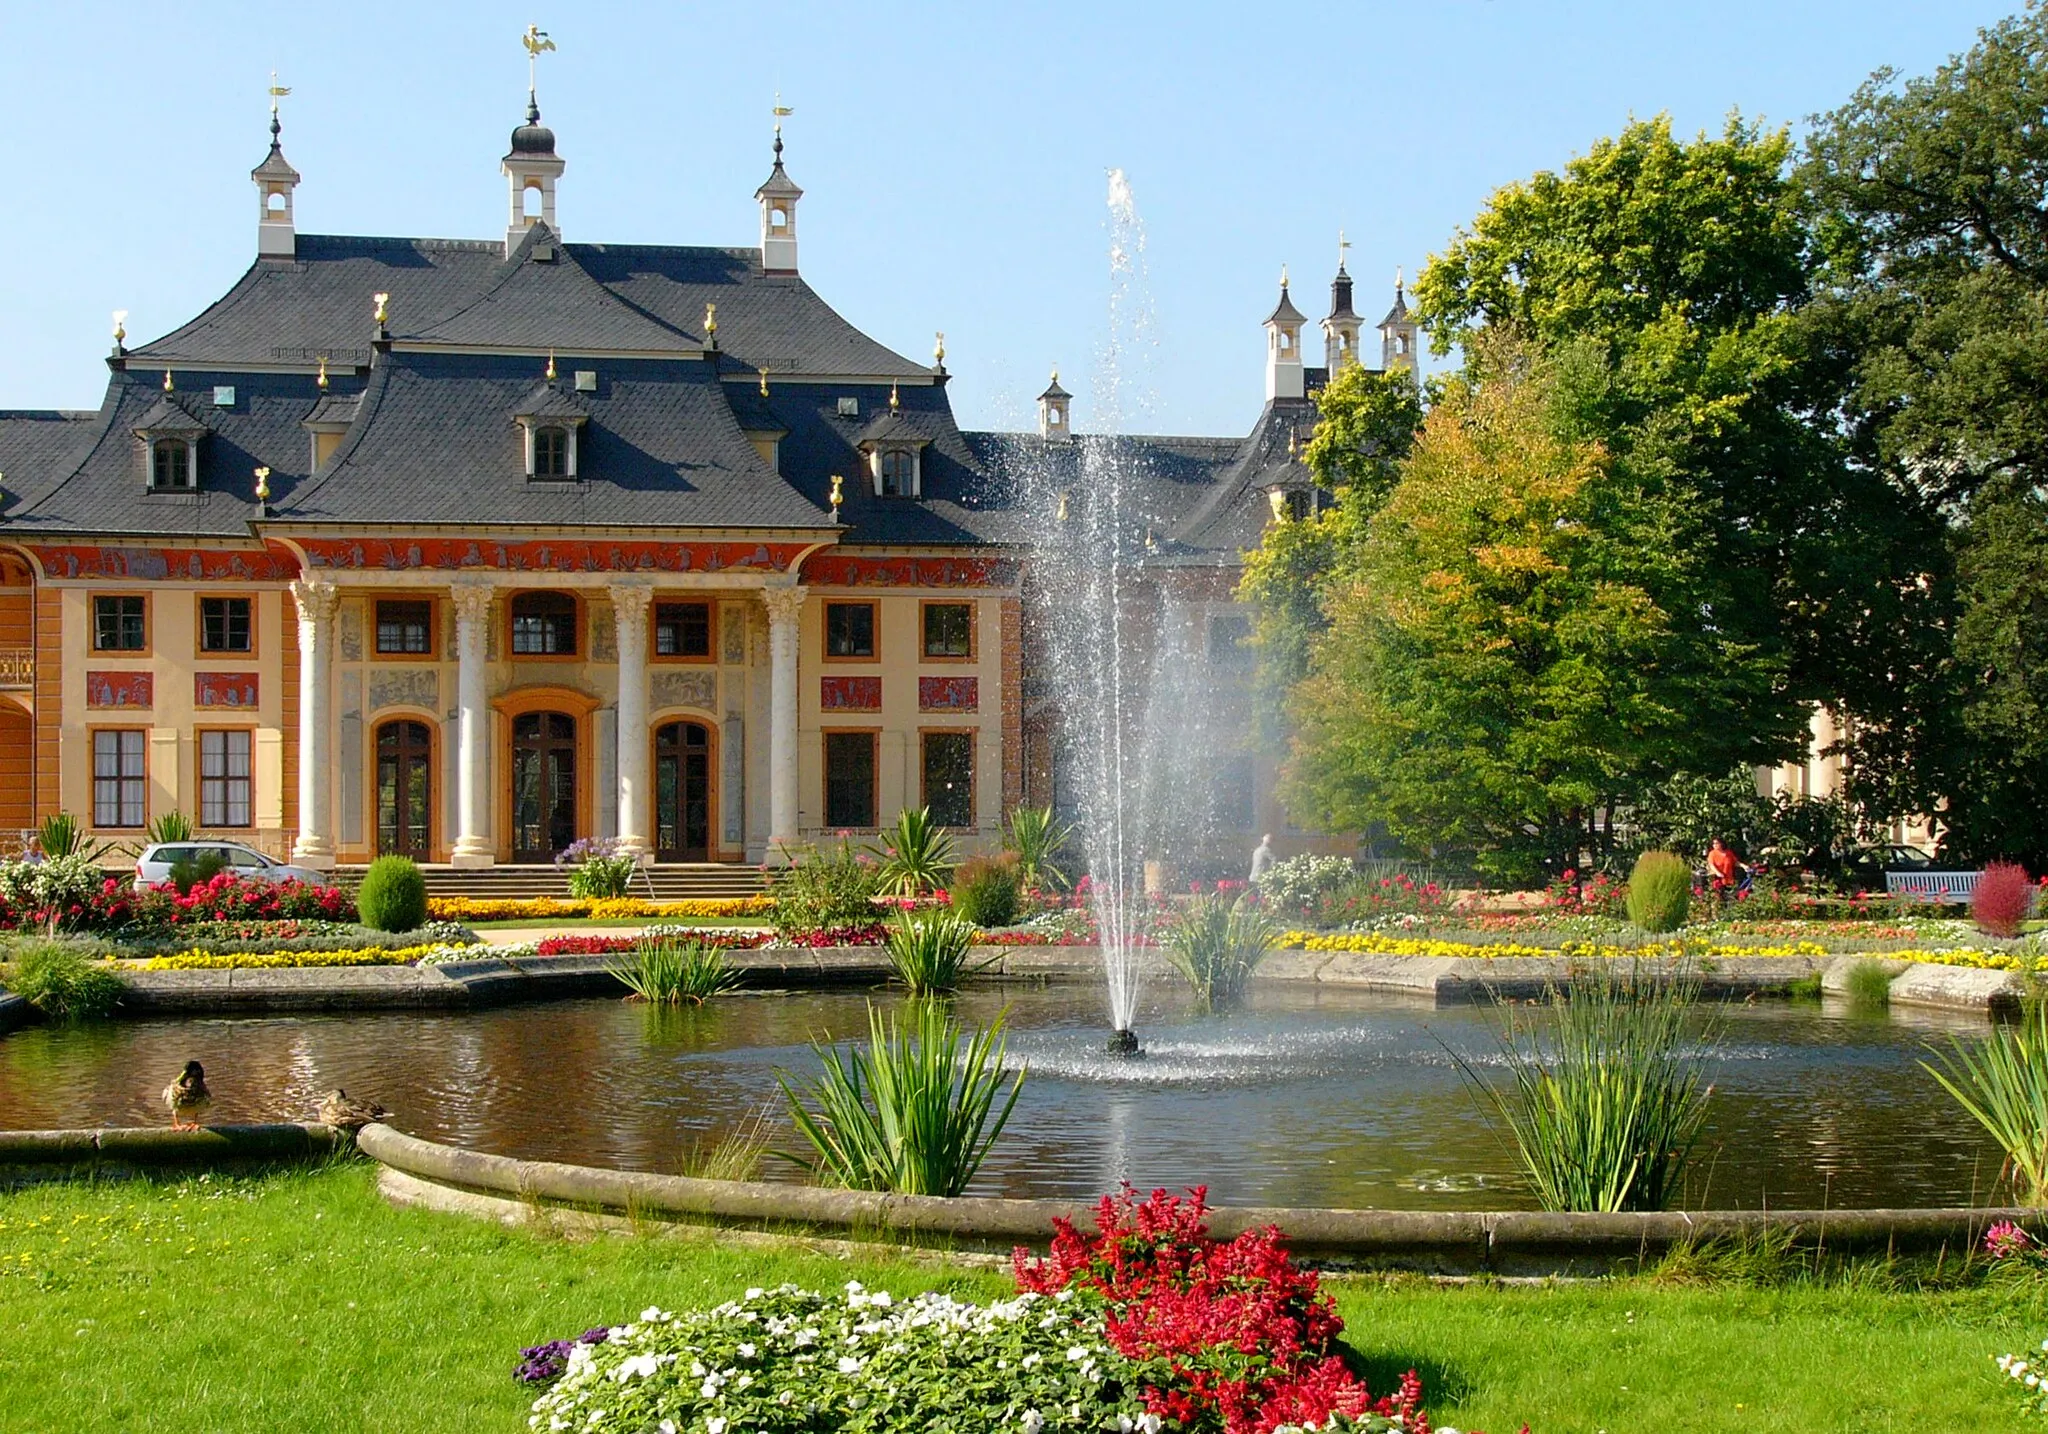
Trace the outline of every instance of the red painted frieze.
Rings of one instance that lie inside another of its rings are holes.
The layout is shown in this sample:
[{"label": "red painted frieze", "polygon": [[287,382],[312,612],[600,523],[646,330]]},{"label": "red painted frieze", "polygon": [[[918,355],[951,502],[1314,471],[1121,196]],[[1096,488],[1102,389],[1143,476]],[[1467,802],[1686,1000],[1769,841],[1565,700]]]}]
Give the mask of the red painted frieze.
[{"label": "red painted frieze", "polygon": [[259,674],[251,672],[214,672],[202,671],[194,674],[194,705],[200,708],[253,709],[258,706]]},{"label": "red painted frieze", "polygon": [[717,573],[727,571],[784,572],[809,545],[796,543],[601,541],[574,539],[523,542],[466,538],[299,538],[312,568],[407,570],[423,568],[572,573],[621,572]]},{"label": "red painted frieze", "polygon": [[826,587],[1000,587],[1015,584],[1019,567],[1011,559],[914,556],[868,557],[826,552],[813,555],[803,564],[802,581]]},{"label": "red painted frieze", "polygon": [[268,549],[193,549],[88,545],[30,545],[46,576],[56,579],[99,578],[129,581],[187,580],[194,581],[288,581],[300,575],[297,563],[287,554]]},{"label": "red painted frieze", "polygon": [[821,709],[825,711],[879,711],[882,700],[882,679],[877,676],[826,676],[821,679]]},{"label": "red painted frieze", "polygon": [[153,707],[153,674],[147,671],[89,671],[85,673],[86,707],[97,709],[149,709]]},{"label": "red painted frieze", "polygon": [[920,712],[978,712],[978,678],[971,676],[920,676],[918,680],[918,703]]}]

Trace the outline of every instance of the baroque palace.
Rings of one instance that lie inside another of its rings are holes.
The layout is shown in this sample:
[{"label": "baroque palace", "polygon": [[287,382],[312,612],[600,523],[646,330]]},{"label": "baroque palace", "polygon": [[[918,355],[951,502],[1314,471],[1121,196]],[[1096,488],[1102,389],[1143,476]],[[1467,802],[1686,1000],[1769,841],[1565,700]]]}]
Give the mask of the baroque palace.
[{"label": "baroque palace", "polygon": [[[1021,473],[1079,482],[1084,448],[1057,377],[1040,399],[1036,434],[963,433],[950,412],[942,341],[932,365],[910,361],[849,325],[806,285],[799,270],[798,188],[776,156],[758,192],[759,244],[738,248],[567,243],[556,214],[564,162],[532,96],[501,163],[511,203],[502,241],[366,238],[299,234],[274,103],[269,153],[252,173],[258,200],[255,262],[218,303],[166,336],[131,350],[117,316],[107,393],[98,412],[0,411],[0,833],[69,810],[103,838],[135,841],[152,817],[178,809],[201,829],[321,867],[396,852],[462,867],[547,860],[579,837],[610,837],[658,862],[755,862],[822,831],[875,827],[922,803],[973,846],[992,839],[1011,805],[1058,799],[1058,712],[1034,677]],[[1313,395],[1332,367],[1360,361],[1363,327],[1340,263],[1319,367],[1303,356],[1304,317],[1283,292],[1267,323],[1266,406],[1247,437],[1115,439],[1140,472],[1152,600],[1171,610],[1190,655],[1242,689],[1245,619],[1229,598],[1241,553],[1268,523],[1320,501],[1295,452],[1313,424]],[[1215,754],[1230,832],[1285,828],[1268,795],[1271,761],[1237,748]],[[1413,366],[1414,331],[1398,295],[1380,330],[1382,364]]]}]

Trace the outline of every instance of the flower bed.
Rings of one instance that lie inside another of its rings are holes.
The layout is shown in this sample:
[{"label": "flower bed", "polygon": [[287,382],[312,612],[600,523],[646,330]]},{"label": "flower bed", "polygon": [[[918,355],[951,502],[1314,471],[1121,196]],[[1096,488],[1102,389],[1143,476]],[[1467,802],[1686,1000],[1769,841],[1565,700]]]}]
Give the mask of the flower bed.
[{"label": "flower bed", "polygon": [[431,943],[405,947],[266,953],[213,951],[201,947],[131,963],[131,969],[151,970],[280,969],[417,964],[429,956],[440,955],[440,959],[462,959],[485,952],[490,948],[449,946],[445,943]]},{"label": "flower bed", "polygon": [[[1729,943],[1694,937],[1631,944],[1565,940],[1553,946],[1513,942],[1470,942],[1427,937],[1411,938],[1375,932],[1322,933],[1295,929],[1282,934],[1280,948],[1320,952],[1468,959],[1557,958],[1584,960],[1664,959],[1819,958],[1836,954],[1820,943],[1808,940],[1762,944]],[[1871,952],[1874,959],[2022,972],[2048,971],[2048,955],[2031,949],[2012,950],[1906,948]]]},{"label": "flower bed", "polygon": [[463,921],[486,921],[575,919],[694,918],[766,917],[774,911],[774,899],[764,895],[732,898],[702,898],[659,902],[638,898],[538,898],[524,899],[452,897],[429,897],[429,912],[434,918]]},{"label": "flower bed", "polygon": [[745,950],[759,948],[767,939],[767,933],[726,928],[672,928],[652,927],[637,935],[568,934],[546,938],[537,944],[536,953],[541,956],[622,954],[631,952],[650,939],[694,942],[724,950]]},{"label": "flower bed", "polygon": [[515,1378],[549,1385],[533,1405],[532,1427],[551,1431],[752,1434],[756,1431],[962,1429],[1217,1434],[1296,1434],[1304,1429],[1430,1432],[1413,1370],[1394,1393],[1375,1398],[1337,1353],[1342,1323],[1314,1273],[1295,1268],[1271,1227],[1222,1243],[1206,1238],[1201,1190],[1185,1201],[1158,1191],[1141,1203],[1128,1189],[1101,1202],[1092,1236],[1057,1221],[1051,1256],[1040,1262],[1016,1255],[1017,1298],[978,1305],[931,1293],[901,1303],[854,1282],[830,1297],[791,1286],[753,1290],[710,1311],[677,1315],[650,1307],[638,1321],[524,1349]]}]

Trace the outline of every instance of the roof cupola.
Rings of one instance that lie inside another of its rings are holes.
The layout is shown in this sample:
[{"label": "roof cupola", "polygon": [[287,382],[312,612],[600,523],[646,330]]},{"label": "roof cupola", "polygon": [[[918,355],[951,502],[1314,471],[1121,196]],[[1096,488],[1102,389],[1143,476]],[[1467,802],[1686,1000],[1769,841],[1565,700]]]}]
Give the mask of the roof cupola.
[{"label": "roof cupola", "polygon": [[1038,397],[1041,438],[1050,441],[1066,440],[1071,437],[1070,395],[1059,383],[1057,368],[1052,371],[1050,386]]},{"label": "roof cupola", "polygon": [[1332,380],[1345,367],[1361,362],[1358,352],[1363,321],[1353,308],[1353,282],[1345,267],[1345,252],[1350,246],[1340,230],[1339,265],[1331,287],[1331,312],[1322,322],[1326,347],[1325,362]]},{"label": "roof cupola", "polygon": [[273,71],[270,89],[270,146],[267,157],[250,173],[259,193],[258,257],[295,257],[295,222],[293,212],[293,194],[302,177],[282,156],[278,99],[290,93],[289,88],[278,85]]},{"label": "roof cupola", "polygon": [[1405,301],[1405,290],[1401,271],[1397,270],[1395,295],[1392,307],[1378,326],[1382,339],[1382,368],[1386,370],[1405,369],[1419,382],[1416,360],[1417,326],[1411,317]]},{"label": "roof cupola", "polygon": [[1302,399],[1305,395],[1305,376],[1300,350],[1301,331],[1307,319],[1292,304],[1289,296],[1287,271],[1283,266],[1279,301],[1264,325],[1267,331],[1266,396],[1269,401],[1276,399]]},{"label": "roof cupola", "polygon": [[789,177],[784,167],[781,119],[793,113],[793,108],[781,105],[779,95],[773,110],[775,118],[773,149],[774,161],[770,176],[755,192],[761,211],[761,261],[764,272],[795,274],[798,269],[796,209],[803,192]]},{"label": "roof cupola", "polygon": [[535,224],[542,224],[559,236],[556,209],[556,184],[566,165],[556,153],[554,132],[542,124],[536,96],[535,71],[539,53],[557,49],[547,34],[530,25],[521,42],[529,56],[529,99],[524,122],[512,131],[509,151],[501,161],[501,172],[509,179],[510,209],[505,251],[509,258]]}]

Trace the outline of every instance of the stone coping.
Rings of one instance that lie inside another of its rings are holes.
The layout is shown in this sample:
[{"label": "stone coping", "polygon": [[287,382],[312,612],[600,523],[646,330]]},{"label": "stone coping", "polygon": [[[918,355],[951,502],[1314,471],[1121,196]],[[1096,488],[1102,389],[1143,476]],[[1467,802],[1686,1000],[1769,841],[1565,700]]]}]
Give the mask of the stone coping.
[{"label": "stone coping", "polygon": [[[373,1124],[358,1134],[357,1147],[381,1165],[380,1186],[388,1200],[517,1223],[560,1217],[638,1229],[667,1224],[808,1233],[983,1252],[1045,1246],[1057,1217],[1090,1224],[1092,1203],[1041,1199],[910,1196],[758,1182],[721,1181],[523,1160],[453,1147]],[[1445,1212],[1285,1207],[1212,1207],[1209,1228],[1220,1238],[1273,1224],[1286,1233],[1291,1248],[1314,1263],[1337,1267],[1414,1269],[1446,1274],[1596,1273],[1628,1268],[1683,1244],[1770,1236],[1806,1248],[1840,1252],[1959,1256],[1977,1247],[1991,1223],[2039,1217],[2040,1212],[2014,1208],[1924,1210],[1736,1211],[1582,1214],[1512,1211]]]},{"label": "stone coping", "polygon": [[292,1160],[329,1155],[349,1148],[349,1135],[314,1122],[208,1126],[195,1130],[176,1130],[165,1127],[119,1127],[61,1130],[0,1130],[0,1181],[37,1170],[120,1167],[124,1168]]},{"label": "stone coping", "polygon": [[26,1000],[0,987],[0,1035],[28,1022],[34,1016],[34,1010]]},{"label": "stone coping", "polygon": [[[465,1009],[572,996],[620,993],[607,956],[505,956],[482,949],[476,959],[429,965],[123,971],[130,988],[122,1008],[139,1014],[426,1008]],[[1537,997],[1582,964],[1566,957],[1467,958],[1285,950],[1271,954],[1256,973],[1261,982],[1288,982],[1405,996],[1427,1006]],[[1792,983],[1819,977],[1824,993],[1845,994],[1849,970],[1871,960],[1895,968],[1890,1000],[1897,1006],[1982,1015],[2016,1006],[2022,983],[2012,972],[1848,956],[1716,957],[1700,972],[1710,997],[1782,996]],[[748,986],[767,989],[875,986],[890,979],[886,956],[877,947],[767,948],[731,953]],[[1101,978],[1096,947],[976,947],[971,959],[982,968],[978,979],[1093,982]],[[1147,979],[1174,980],[1161,957],[1145,961]],[[1650,965],[1676,971],[1679,962],[1668,958]],[[0,1005],[0,1031],[6,1028],[7,1008]]]}]

